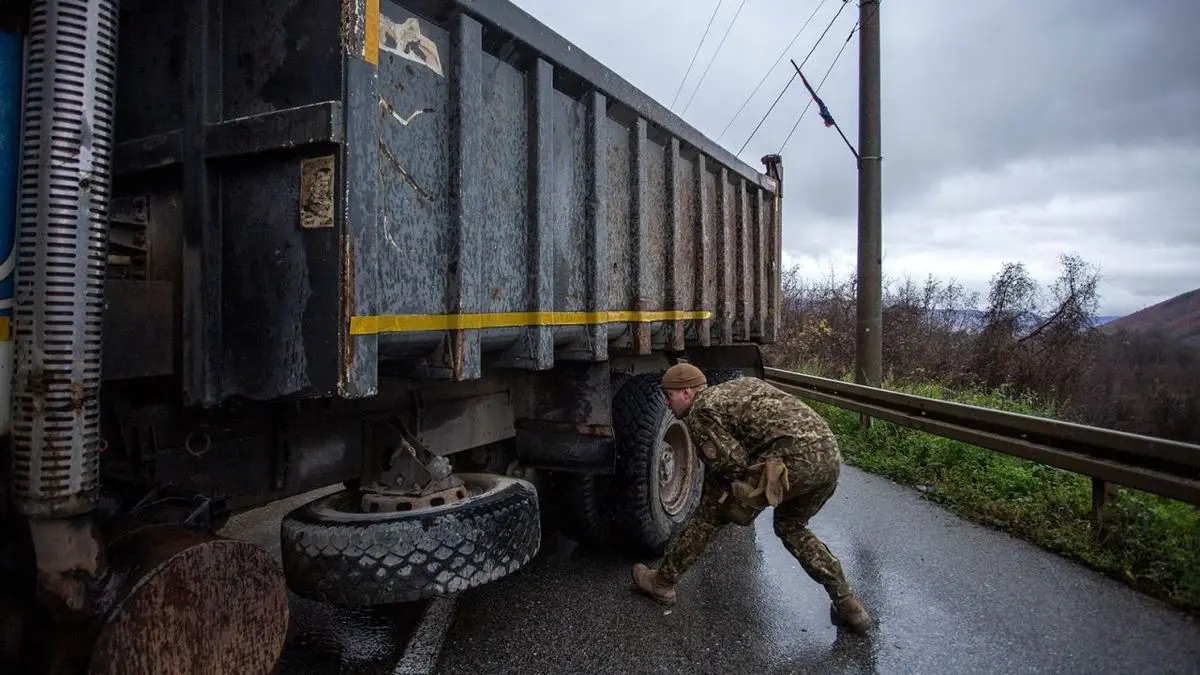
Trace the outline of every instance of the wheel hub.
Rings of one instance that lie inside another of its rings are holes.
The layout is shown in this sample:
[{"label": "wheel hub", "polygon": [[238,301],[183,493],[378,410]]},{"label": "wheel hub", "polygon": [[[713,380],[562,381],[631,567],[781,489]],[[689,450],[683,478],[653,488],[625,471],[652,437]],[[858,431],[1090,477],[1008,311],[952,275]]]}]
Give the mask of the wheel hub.
[{"label": "wheel hub", "polygon": [[363,511],[369,513],[392,512],[403,512],[412,510],[442,506],[446,504],[461,501],[468,497],[468,490],[461,483],[454,487],[429,494],[408,494],[383,491],[367,491],[362,495],[361,506]]},{"label": "wheel hub", "polygon": [[695,458],[686,428],[680,420],[671,420],[664,427],[659,439],[658,448],[659,501],[665,511],[672,516],[676,516],[683,512],[689,499],[693,477],[696,471]]},{"label": "wheel hub", "polygon": [[674,476],[676,469],[675,457],[672,447],[664,441],[659,443],[660,467],[660,486],[666,487],[670,482]]}]

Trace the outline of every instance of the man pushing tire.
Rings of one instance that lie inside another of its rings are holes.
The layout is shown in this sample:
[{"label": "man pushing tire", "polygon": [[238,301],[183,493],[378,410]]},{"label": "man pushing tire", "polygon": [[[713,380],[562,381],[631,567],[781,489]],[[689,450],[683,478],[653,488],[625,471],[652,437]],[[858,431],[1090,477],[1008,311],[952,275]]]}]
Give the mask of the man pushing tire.
[{"label": "man pushing tire", "polygon": [[874,623],[848,584],[839,560],[808,527],[809,520],[816,515],[836,490],[840,469],[840,453],[835,437],[822,417],[798,399],[758,378],[747,377],[709,386],[703,373],[693,365],[683,363],[670,367],[661,378],[661,385],[673,414],[685,422],[695,446],[707,467],[701,502],[686,524],[668,541],[662,565],[656,570],[639,563],[631,570],[636,589],[667,605],[676,602],[675,582],[699,558],[725,523],[748,525],[768,506],[774,506],[774,531],[809,576],[825,588],[831,600],[830,617],[834,625],[863,633]]}]

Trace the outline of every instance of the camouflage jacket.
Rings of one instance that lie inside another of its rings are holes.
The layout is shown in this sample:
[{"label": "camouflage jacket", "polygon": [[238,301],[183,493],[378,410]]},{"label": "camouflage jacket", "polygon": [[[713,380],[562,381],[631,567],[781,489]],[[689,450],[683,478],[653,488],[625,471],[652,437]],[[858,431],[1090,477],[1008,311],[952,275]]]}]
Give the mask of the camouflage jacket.
[{"label": "camouflage jacket", "polygon": [[770,456],[783,456],[802,453],[825,453],[839,459],[836,440],[823,418],[797,398],[757,378],[747,377],[710,386],[698,393],[685,420],[695,446],[710,469],[726,477],[741,477],[748,467]]}]

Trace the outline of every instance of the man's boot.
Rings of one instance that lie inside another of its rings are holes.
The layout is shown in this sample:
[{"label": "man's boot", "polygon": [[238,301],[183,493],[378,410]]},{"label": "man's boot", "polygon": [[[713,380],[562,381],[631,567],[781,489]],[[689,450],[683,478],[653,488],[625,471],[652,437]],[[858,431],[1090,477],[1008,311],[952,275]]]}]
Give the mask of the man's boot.
[{"label": "man's boot", "polygon": [[676,602],[676,591],[674,586],[659,579],[658,572],[641,563],[633,565],[632,573],[633,581],[638,590],[663,604],[672,605]]},{"label": "man's boot", "polygon": [[865,633],[871,628],[873,621],[871,617],[854,595],[848,595],[838,600],[831,602],[830,613],[831,623],[835,626],[848,628],[857,633]]}]

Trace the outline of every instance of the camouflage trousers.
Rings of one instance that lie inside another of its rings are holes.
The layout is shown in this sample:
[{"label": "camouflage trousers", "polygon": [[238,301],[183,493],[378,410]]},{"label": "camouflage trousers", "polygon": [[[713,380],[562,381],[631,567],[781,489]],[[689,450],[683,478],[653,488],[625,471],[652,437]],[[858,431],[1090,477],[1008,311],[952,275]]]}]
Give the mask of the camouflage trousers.
[{"label": "camouflage trousers", "polygon": [[[773,529],[785,547],[812,579],[823,586],[833,601],[852,595],[852,590],[845,577],[840,561],[808,527],[809,520],[818,513],[835,491],[840,471],[838,452],[785,457],[790,488],[774,510]],[[668,542],[663,562],[658,571],[659,579],[673,584],[701,556],[724,526],[730,523],[728,502],[733,499],[728,481],[707,475],[700,503],[690,519]]]}]

